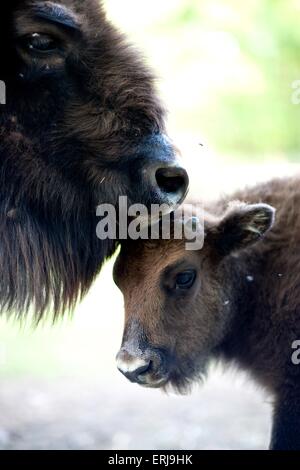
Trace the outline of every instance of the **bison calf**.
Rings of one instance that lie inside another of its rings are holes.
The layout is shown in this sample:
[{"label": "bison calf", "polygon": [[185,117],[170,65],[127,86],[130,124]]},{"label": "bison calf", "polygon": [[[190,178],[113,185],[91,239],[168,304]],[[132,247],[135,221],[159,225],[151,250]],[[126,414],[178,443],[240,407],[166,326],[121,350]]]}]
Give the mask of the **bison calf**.
[{"label": "bison calf", "polygon": [[[165,388],[171,385],[180,391],[184,390],[190,383],[205,374],[209,361],[215,359],[236,364],[248,372],[271,393],[274,399],[274,416],[271,449],[300,449],[300,367],[293,359],[295,345],[300,338],[300,246],[300,179],[288,180],[276,180],[235,194],[231,197],[204,209],[204,228],[205,240],[203,250],[186,252],[184,240],[169,240],[128,242],[124,244],[115,266],[114,275],[115,281],[125,296],[126,317],[123,344],[117,358],[118,368],[130,380],[144,386]],[[274,225],[274,208],[278,211]],[[228,202],[232,200],[245,202]]]}]

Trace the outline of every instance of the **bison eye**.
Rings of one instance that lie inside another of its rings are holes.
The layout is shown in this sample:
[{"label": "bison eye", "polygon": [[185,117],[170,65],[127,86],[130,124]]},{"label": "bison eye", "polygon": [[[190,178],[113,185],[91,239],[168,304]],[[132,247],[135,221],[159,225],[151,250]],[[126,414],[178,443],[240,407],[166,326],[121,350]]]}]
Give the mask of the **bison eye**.
[{"label": "bison eye", "polygon": [[176,289],[190,289],[193,285],[196,279],[196,271],[192,270],[188,270],[177,274],[176,279]]},{"label": "bison eye", "polygon": [[23,39],[23,47],[27,49],[27,50],[31,52],[48,53],[56,51],[58,48],[58,41],[52,37],[46,34],[34,33],[27,36]]}]

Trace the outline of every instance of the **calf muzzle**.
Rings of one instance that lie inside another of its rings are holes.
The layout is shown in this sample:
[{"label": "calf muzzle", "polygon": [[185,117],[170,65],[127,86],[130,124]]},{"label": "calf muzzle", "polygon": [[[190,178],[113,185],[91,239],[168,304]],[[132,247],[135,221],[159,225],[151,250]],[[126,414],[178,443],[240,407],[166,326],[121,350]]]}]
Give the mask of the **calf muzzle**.
[{"label": "calf muzzle", "polygon": [[138,348],[133,348],[131,343],[123,345],[116,358],[118,369],[127,379],[142,386],[155,388],[163,386],[168,381],[168,376],[164,369],[164,358],[162,353],[156,350],[148,349],[143,351]]}]

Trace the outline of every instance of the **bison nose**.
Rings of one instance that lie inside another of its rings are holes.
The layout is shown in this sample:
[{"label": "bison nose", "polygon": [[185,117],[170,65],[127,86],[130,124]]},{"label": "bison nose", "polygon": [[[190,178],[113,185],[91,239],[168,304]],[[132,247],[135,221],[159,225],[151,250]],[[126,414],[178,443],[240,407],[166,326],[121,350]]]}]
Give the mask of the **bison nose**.
[{"label": "bison nose", "polygon": [[183,201],[188,191],[189,183],[189,178],[187,173],[177,158],[177,151],[166,135],[157,133],[159,134],[151,135],[142,140],[136,151],[135,159],[133,159],[130,174],[135,184],[135,187],[139,188],[140,194],[140,202],[145,203],[148,207],[152,204],[167,205],[172,208]]},{"label": "bison nose", "polygon": [[140,377],[150,368],[151,361],[138,357],[133,356],[126,351],[125,349],[121,349],[117,356],[117,366],[119,370],[126,378],[132,382],[139,383],[141,382]]},{"label": "bison nose", "polygon": [[154,173],[157,186],[162,194],[163,198],[173,205],[180,204],[185,198],[187,194],[189,186],[189,178],[187,173],[185,169],[177,165],[166,165],[164,166],[160,166],[154,169]]}]

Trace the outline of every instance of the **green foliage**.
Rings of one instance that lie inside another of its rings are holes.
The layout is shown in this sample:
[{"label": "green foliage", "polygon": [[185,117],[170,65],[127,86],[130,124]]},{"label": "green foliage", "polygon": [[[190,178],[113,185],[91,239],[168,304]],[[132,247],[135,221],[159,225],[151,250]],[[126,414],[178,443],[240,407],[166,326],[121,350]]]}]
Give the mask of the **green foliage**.
[{"label": "green foliage", "polygon": [[[285,158],[297,158],[300,146],[300,105],[292,104],[292,83],[300,77],[300,30],[299,26],[300,4],[297,0],[249,0],[242,2],[235,0],[184,0],[156,27],[160,34],[169,35],[173,40],[174,50],[169,50],[169,64],[173,63],[172,77],[180,76],[183,94],[187,86],[195,90],[198,81],[199,93],[189,98],[184,106],[176,105],[175,101],[179,94],[174,92],[174,109],[177,113],[177,117],[173,118],[176,128],[187,131],[200,132],[222,153],[245,155],[253,158],[253,153],[259,156],[276,154]],[[187,73],[198,68],[198,74]]]}]

